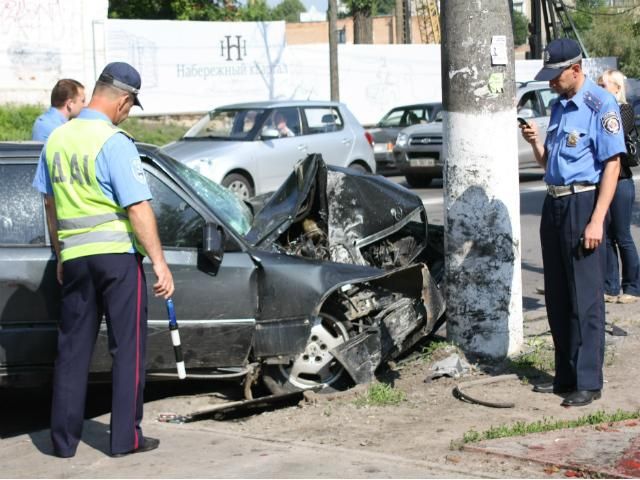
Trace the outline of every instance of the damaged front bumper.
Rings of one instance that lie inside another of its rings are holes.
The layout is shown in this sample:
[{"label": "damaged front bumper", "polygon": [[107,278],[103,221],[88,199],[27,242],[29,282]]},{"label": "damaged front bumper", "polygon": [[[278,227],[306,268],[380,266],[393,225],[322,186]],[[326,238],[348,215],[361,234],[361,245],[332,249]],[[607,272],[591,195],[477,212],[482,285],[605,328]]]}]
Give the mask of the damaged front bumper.
[{"label": "damaged front bumper", "polygon": [[[433,332],[445,310],[445,302],[441,292],[424,264],[409,266],[395,270],[375,279],[371,279],[366,282],[373,287],[380,287],[393,293],[394,301],[389,303],[384,309],[375,314],[369,324],[363,323],[360,331],[330,352],[345,369],[355,383],[368,383],[373,380],[375,371],[383,361],[395,358],[405,352],[419,340]],[[362,317],[362,309],[358,307],[358,303],[352,303],[352,307],[346,314],[348,320],[356,324]]]}]

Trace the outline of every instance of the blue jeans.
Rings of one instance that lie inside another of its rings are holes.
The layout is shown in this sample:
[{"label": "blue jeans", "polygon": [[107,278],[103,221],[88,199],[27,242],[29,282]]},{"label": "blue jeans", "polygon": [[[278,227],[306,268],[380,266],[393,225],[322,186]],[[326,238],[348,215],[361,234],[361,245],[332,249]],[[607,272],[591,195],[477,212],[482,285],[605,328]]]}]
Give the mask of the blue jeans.
[{"label": "blue jeans", "polygon": [[[615,194],[609,210],[610,218],[610,223],[607,230],[606,249],[605,294],[618,295],[621,287],[624,294],[640,296],[640,263],[637,250],[631,235],[630,226],[633,206],[635,199],[635,188],[633,179],[622,179],[618,181]],[[622,265],[622,284],[620,283],[619,254]]]}]

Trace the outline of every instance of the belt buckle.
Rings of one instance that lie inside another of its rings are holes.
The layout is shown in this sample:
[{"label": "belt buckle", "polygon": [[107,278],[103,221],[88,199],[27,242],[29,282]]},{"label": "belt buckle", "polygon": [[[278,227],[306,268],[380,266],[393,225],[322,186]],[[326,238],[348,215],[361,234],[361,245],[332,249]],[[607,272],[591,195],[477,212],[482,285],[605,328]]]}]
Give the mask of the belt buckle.
[{"label": "belt buckle", "polygon": [[566,194],[561,187],[565,186],[547,185],[547,191],[553,198],[557,198]]}]

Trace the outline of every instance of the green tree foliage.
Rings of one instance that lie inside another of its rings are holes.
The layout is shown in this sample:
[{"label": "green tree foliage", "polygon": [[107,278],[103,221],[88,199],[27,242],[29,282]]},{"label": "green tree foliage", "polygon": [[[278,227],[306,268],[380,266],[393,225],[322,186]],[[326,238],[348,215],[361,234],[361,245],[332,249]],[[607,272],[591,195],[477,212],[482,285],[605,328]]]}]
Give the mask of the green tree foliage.
[{"label": "green tree foliage", "polygon": [[513,27],[514,43],[516,46],[521,45],[527,42],[528,38],[528,25],[529,21],[528,21],[527,17],[520,12],[513,10]]},{"label": "green tree foliage", "polygon": [[110,18],[133,19],[175,19],[175,13],[170,0],[140,0],[133,2],[129,0],[109,0],[109,5],[108,14]]},{"label": "green tree foliage", "polygon": [[640,24],[630,15],[618,15],[614,16],[594,16],[593,23],[590,30],[581,34],[587,50],[591,56],[598,57],[613,56],[618,58],[618,65],[621,71],[628,77],[640,78]]},{"label": "green tree foliage", "polygon": [[273,17],[273,11],[270,9],[265,0],[255,0],[240,8],[238,14],[239,19],[245,21],[263,21],[276,20]]},{"label": "green tree foliage", "polygon": [[389,15],[393,13],[395,8],[395,0],[376,0],[375,4],[374,15]]},{"label": "green tree foliage", "polygon": [[238,3],[234,0],[138,0],[134,2],[127,0],[109,0],[109,17],[127,19],[156,19],[199,20],[232,20],[238,18]]},{"label": "green tree foliage", "polygon": [[272,13],[272,20],[284,20],[288,22],[299,22],[299,15],[307,10],[300,0],[281,0],[283,1],[273,8]]},{"label": "green tree foliage", "polygon": [[575,8],[570,10],[569,12],[575,24],[577,29],[581,32],[587,31],[592,27],[596,13],[603,11],[605,0],[576,0],[575,4]]}]

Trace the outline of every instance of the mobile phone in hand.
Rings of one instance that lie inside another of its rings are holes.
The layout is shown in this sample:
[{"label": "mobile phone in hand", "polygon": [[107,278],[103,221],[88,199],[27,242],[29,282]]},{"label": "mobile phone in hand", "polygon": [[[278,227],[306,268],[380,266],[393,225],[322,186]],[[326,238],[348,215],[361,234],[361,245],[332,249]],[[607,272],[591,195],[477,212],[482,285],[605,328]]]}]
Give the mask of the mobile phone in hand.
[{"label": "mobile phone in hand", "polygon": [[517,117],[517,119],[520,125],[524,126],[528,128],[530,127],[527,121],[520,117]]}]

